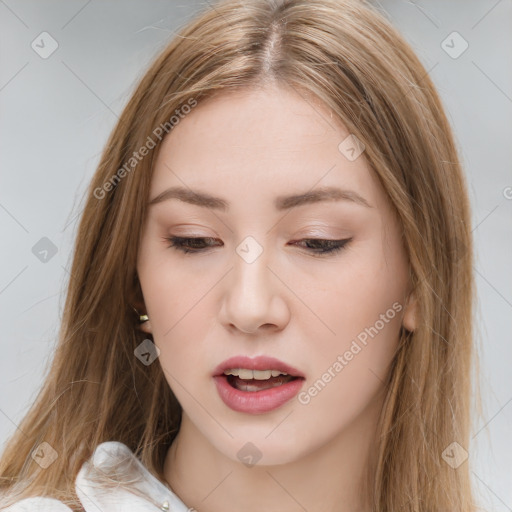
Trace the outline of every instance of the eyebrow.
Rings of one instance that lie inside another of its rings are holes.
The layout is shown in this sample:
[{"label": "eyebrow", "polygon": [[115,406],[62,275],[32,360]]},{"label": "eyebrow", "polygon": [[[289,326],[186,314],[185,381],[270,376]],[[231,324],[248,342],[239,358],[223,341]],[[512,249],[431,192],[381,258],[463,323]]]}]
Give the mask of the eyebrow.
[{"label": "eyebrow", "polygon": [[[275,210],[282,211],[287,210],[308,204],[330,201],[349,201],[362,206],[373,208],[366,199],[354,191],[339,188],[330,186],[332,187],[324,187],[298,194],[283,196],[278,196],[274,201]],[[165,190],[148,202],[148,207],[172,199],[177,199],[184,202],[198,206],[223,211],[229,210],[230,204],[226,200],[209,194],[183,187],[172,187]]]}]

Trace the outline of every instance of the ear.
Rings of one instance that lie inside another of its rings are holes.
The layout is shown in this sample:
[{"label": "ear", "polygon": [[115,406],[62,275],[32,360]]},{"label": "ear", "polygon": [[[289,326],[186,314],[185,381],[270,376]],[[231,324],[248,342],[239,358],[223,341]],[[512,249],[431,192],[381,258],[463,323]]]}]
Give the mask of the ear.
[{"label": "ear", "polygon": [[148,320],[143,323],[138,325],[138,329],[148,334],[152,334],[152,329],[150,320]]},{"label": "ear", "polygon": [[416,329],[418,318],[418,306],[416,296],[414,292],[409,294],[406,303],[405,310],[402,319],[402,323],[405,329],[412,332]]},{"label": "ear", "polygon": [[135,321],[138,330],[150,334],[152,333],[151,323],[149,319],[141,324],[138,316],[147,314],[147,310],[144,301],[141,288],[137,277],[129,297],[129,301],[132,307],[133,314],[135,317]]},{"label": "ear", "polygon": [[132,302],[133,314],[135,318],[135,322],[137,326],[137,329],[143,332],[150,334],[152,333],[151,322],[149,319],[140,324],[140,318],[139,320],[140,315],[147,315],[146,309],[143,302]]}]

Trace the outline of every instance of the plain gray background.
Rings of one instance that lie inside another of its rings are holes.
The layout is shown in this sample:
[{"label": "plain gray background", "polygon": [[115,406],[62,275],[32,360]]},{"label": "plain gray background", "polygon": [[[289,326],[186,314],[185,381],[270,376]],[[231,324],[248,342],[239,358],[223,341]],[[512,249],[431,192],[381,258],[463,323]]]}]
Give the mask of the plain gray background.
[{"label": "plain gray background", "polygon": [[[0,153],[1,157],[0,226],[2,243],[0,277],[0,309],[2,332],[0,367],[0,440],[2,445],[23,417],[41,384],[54,347],[64,299],[73,242],[85,189],[93,174],[106,140],[139,77],[143,74],[152,58],[165,46],[177,28],[185,23],[205,2],[131,0],[127,1],[28,1],[0,0]],[[474,482],[488,511],[512,511],[512,301],[512,127],[512,0],[435,1],[375,0],[374,4],[392,21],[414,48],[438,88],[453,127],[469,182],[476,261],[475,270],[478,292],[478,308],[475,322],[482,378],[484,417],[475,427],[469,452]],[[33,254],[33,248],[45,236],[55,245],[56,254],[44,263]],[[59,46],[51,55],[44,59],[31,47],[44,37],[46,52],[52,40],[40,34],[47,31]]]}]

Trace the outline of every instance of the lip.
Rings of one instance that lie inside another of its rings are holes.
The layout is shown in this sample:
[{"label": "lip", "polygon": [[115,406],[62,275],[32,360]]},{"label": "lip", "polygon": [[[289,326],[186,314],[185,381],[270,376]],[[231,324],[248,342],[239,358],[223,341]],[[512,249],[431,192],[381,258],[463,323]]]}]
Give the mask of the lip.
[{"label": "lip", "polygon": [[[217,387],[217,391],[224,404],[235,411],[251,414],[262,414],[277,409],[296,396],[304,384],[305,378],[304,374],[290,365],[273,357],[265,356],[259,356],[252,358],[245,356],[235,356],[219,364],[213,372],[213,378]],[[296,378],[291,381],[272,388],[256,391],[244,391],[236,389],[229,384],[227,377],[223,373],[226,369],[241,368],[255,370],[278,370],[286,373]]]},{"label": "lip", "polygon": [[218,365],[213,372],[213,377],[222,376],[224,371],[229,369],[240,368],[254,370],[278,370],[286,373],[292,376],[297,377],[305,378],[304,374],[297,369],[273,357],[267,356],[259,356],[252,358],[245,356],[236,356],[226,360]]},{"label": "lip", "polygon": [[218,375],[213,377],[216,385],[218,394],[226,406],[235,411],[251,414],[261,414],[269,412],[278,408],[288,402],[297,395],[305,382],[304,378],[297,378],[287,383],[268,389],[250,392],[238,390],[230,385],[225,375]]}]

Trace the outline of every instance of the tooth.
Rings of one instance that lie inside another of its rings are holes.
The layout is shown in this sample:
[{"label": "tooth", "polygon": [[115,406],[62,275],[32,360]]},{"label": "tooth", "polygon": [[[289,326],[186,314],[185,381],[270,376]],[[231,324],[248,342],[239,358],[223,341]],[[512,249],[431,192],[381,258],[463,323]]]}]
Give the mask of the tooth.
[{"label": "tooth", "polygon": [[262,371],[258,370],[254,370],[235,368],[224,370],[224,375],[231,375],[240,377],[242,379],[249,380],[247,379],[266,380],[272,377],[276,377],[280,375],[288,376],[288,374],[284,372],[277,370],[266,370]]},{"label": "tooth", "polygon": [[253,378],[257,380],[266,380],[270,378],[272,374],[272,371],[270,370],[261,371],[259,370],[253,370],[254,377]]},{"label": "tooth", "polygon": [[239,378],[247,380],[249,379],[253,379],[253,370],[243,369],[238,369],[238,374]]}]

